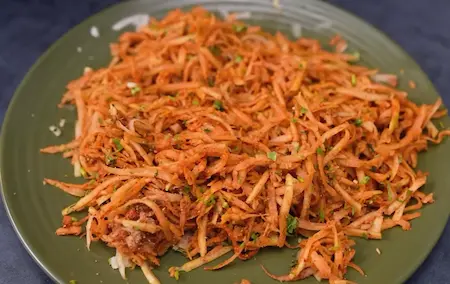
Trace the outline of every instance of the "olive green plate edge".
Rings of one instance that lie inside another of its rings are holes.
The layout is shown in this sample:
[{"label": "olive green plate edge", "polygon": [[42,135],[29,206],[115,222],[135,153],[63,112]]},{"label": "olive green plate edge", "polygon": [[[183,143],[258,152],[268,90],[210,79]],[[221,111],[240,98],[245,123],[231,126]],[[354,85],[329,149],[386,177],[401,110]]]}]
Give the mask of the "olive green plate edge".
[{"label": "olive green plate edge", "polygon": [[[17,234],[28,251],[40,266],[57,282],[63,283],[62,278],[58,277],[55,272],[45,266],[45,260],[41,261],[37,255],[33,251],[29,244],[31,236],[23,236],[20,229],[21,225],[16,213],[10,210],[11,206],[9,202],[11,198],[13,187],[8,185],[7,177],[2,176],[2,183],[6,184],[7,188],[2,187],[3,199],[9,217]],[[119,6],[132,5],[133,3],[127,2],[111,7],[87,19],[81,24],[74,28],[52,45],[33,66],[27,74],[18,88],[11,102],[5,117],[4,126],[10,125],[11,113],[18,108],[15,107],[18,97],[16,94],[20,93],[34,72],[47,57],[51,56],[52,52],[63,42],[65,38],[70,36],[72,31],[78,29],[83,23],[88,22],[95,18],[100,14],[106,13],[113,9],[118,9]],[[403,281],[420,265],[437,241],[445,226],[446,221],[448,217],[449,209],[439,211],[447,216],[439,215],[439,222],[436,227],[433,237],[427,239],[428,243],[413,257],[414,259],[409,267],[408,271],[399,272],[398,281]],[[5,165],[7,165],[9,160],[3,157],[8,157],[8,150],[4,147],[6,139],[13,139],[6,136],[2,135],[0,142],[0,151],[1,156],[0,165],[0,172],[3,176]],[[408,61],[409,66],[416,70],[419,77],[426,77],[417,65],[406,55],[402,55],[408,57]],[[435,94],[436,92],[429,81],[425,81],[426,88],[431,94]],[[448,200],[448,195],[442,194],[443,198]],[[330,5],[322,3],[321,5],[332,7]],[[6,132],[5,127],[2,130],[2,134]],[[449,119],[445,119],[447,124]],[[448,149],[448,143],[445,148]],[[310,1],[302,1],[307,3]],[[400,48],[395,44],[396,48]],[[388,43],[392,45],[393,42]],[[115,277],[119,277],[117,274]]]}]

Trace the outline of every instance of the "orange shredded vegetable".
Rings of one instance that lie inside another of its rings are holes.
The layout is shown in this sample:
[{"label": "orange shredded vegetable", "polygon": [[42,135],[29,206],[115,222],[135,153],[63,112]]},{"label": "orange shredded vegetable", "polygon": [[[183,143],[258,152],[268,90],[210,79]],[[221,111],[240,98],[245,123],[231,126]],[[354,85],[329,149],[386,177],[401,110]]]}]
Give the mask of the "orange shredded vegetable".
[{"label": "orange shredded vegetable", "polygon": [[[417,153],[427,149],[428,141],[439,143],[450,131],[436,128],[431,120],[446,115],[440,99],[433,105],[419,105],[409,100],[406,93],[394,88],[397,78],[355,64],[356,56],[344,53],[347,45],[339,36],[332,40],[336,52],[324,51],[317,40],[306,38],[290,41],[280,33],[273,35],[264,32],[257,26],[249,26],[235,20],[233,14],[223,21],[200,7],[188,12],[172,11],[160,21],[153,19],[137,32],[125,32],[111,47],[112,60],[108,67],[95,70],[87,69],[83,76],[69,83],[61,104],[75,104],[78,114],[74,140],[67,143],[42,149],[42,153],[63,153],[74,165],[76,175],[82,175],[87,181],[80,185],[45,179],[47,183],[81,199],[63,210],[63,226],[55,232],[59,235],[80,235],[85,222],[88,243],[100,241],[117,250],[117,261],[121,267],[128,261],[141,267],[150,283],[159,283],[151,269],[159,265],[159,258],[172,248],[183,252],[190,261],[180,267],[172,267],[169,274],[178,279],[184,273],[232,252],[224,262],[205,269],[218,270],[238,259],[248,259],[267,246],[289,246],[286,239],[293,235],[303,236],[295,264],[287,275],[277,276],[264,269],[270,277],[283,281],[291,281],[312,276],[335,283],[353,283],[344,279],[348,266],[364,273],[352,260],[355,254],[353,237],[381,239],[384,230],[397,226],[409,231],[411,220],[420,216],[418,211],[424,204],[433,202],[433,195],[420,191],[427,179],[427,173],[416,171]],[[88,216],[81,221],[72,221],[67,215],[78,211],[86,212]]]}]

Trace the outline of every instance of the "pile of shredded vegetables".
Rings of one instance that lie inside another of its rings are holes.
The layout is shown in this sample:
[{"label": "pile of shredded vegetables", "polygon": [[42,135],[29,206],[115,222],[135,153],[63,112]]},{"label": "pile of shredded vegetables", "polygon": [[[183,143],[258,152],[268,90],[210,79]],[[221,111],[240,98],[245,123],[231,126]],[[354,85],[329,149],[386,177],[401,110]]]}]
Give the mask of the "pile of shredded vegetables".
[{"label": "pile of shredded vegetables", "polygon": [[[178,279],[180,272],[188,272],[231,252],[225,262],[204,269],[215,270],[231,264],[235,259],[251,259],[261,248],[270,246],[291,247],[287,241],[289,235],[302,236],[295,264],[287,275],[277,276],[264,269],[270,277],[284,281],[296,280],[311,276],[338,284],[353,283],[344,279],[348,266],[364,273],[352,260],[355,254],[353,237],[381,239],[384,230],[397,226],[409,231],[411,220],[420,216],[423,204],[433,202],[433,195],[419,191],[427,180],[427,174],[416,170],[418,152],[426,150],[428,142],[439,143],[450,131],[440,131],[431,120],[446,115],[446,110],[441,110],[441,99],[432,105],[418,105],[409,100],[405,92],[395,89],[396,77],[357,65],[358,55],[345,53],[347,44],[339,36],[330,40],[335,52],[324,51],[317,40],[306,38],[290,41],[280,33],[269,35],[256,26],[248,26],[235,20],[233,15],[222,21],[200,7],[188,12],[172,11],[161,21],[153,20],[139,31],[123,33],[117,43],[111,44],[112,61],[108,67],[97,70],[87,69],[82,77],[69,83],[61,104],[74,104],[78,114],[74,140],[66,144],[42,149],[43,153],[61,153],[72,161],[76,174],[88,180],[82,184],[70,184],[47,178],[45,182],[81,199],[63,210],[63,226],[55,232],[59,235],[86,235],[87,247],[94,241],[102,241],[117,251],[110,264],[125,277],[125,267],[139,265],[150,283],[160,283],[151,270],[160,264],[159,258],[171,248],[180,251],[190,260],[182,266],[169,268],[170,275]],[[87,216],[80,220],[70,217],[71,212],[84,211]]]}]

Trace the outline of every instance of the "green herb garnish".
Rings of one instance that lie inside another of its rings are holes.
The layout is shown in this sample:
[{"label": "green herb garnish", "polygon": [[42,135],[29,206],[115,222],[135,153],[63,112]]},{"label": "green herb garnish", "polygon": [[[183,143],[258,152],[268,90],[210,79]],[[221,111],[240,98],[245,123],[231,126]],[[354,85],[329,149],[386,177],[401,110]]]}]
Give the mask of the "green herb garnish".
[{"label": "green herb garnish", "polygon": [[224,110],[222,102],[219,100],[215,100],[214,99],[213,106],[216,110],[222,111]]},{"label": "green herb garnish", "polygon": [[121,143],[120,144],[120,139],[118,138],[113,138],[112,140],[116,147],[118,152],[119,152],[124,149],[123,148],[123,147]]},{"label": "green herb garnish", "polygon": [[275,152],[268,152],[267,155],[267,157],[273,161],[276,161],[277,157],[277,153]]},{"label": "green herb garnish", "polygon": [[216,56],[222,55],[221,54],[221,50],[218,46],[214,45],[212,46],[210,46],[209,49],[212,54]]},{"label": "green herb garnish", "polygon": [[85,171],[83,167],[80,167],[80,172],[83,177],[86,177],[87,176],[87,172]]},{"label": "green herb garnish", "polygon": [[362,119],[358,118],[354,120],[354,125],[358,126],[358,127],[362,125],[363,122]]},{"label": "green herb garnish", "polygon": [[215,81],[213,77],[208,77],[207,81],[208,85],[208,86],[213,87],[214,87],[215,83]]},{"label": "green herb garnish", "polygon": [[292,235],[294,234],[295,230],[297,227],[297,218],[293,217],[292,215],[288,214],[287,219],[287,234]]},{"label": "green herb garnish", "polygon": [[131,93],[133,96],[137,94],[137,93],[141,91],[141,88],[137,86],[136,86],[131,89]]},{"label": "green herb garnish", "polygon": [[368,183],[370,181],[370,177],[369,176],[365,176],[360,180],[360,184],[364,185]]},{"label": "green herb garnish", "polygon": [[196,99],[195,98],[192,102],[192,105],[198,106],[199,105],[199,101]]},{"label": "green herb garnish", "polygon": [[360,59],[360,53],[357,51],[354,51],[351,55],[355,58],[351,61],[359,61]]},{"label": "green herb garnish", "polygon": [[300,149],[300,145],[299,142],[293,142],[292,144],[293,146],[293,150],[294,148],[295,153],[298,153]]},{"label": "green herb garnish", "polygon": [[390,182],[388,182],[387,185],[388,200],[391,201],[392,201],[393,197],[393,194]]},{"label": "green herb garnish", "polygon": [[308,111],[308,109],[304,107],[301,107],[300,113],[303,115],[307,113]]},{"label": "green herb garnish", "polygon": [[216,196],[212,195],[205,201],[205,205],[210,206],[214,205],[216,202],[215,197]]},{"label": "green herb garnish", "polygon": [[205,133],[209,133],[213,131],[212,130],[208,128],[205,128],[204,131]]},{"label": "green herb garnish", "polygon": [[234,24],[232,27],[234,31],[238,33],[245,32],[247,30],[247,26],[243,25]]},{"label": "green herb garnish", "polygon": [[352,74],[351,78],[351,82],[352,86],[356,86],[357,80],[356,75],[354,74]]},{"label": "green herb garnish", "polygon": [[234,60],[236,63],[240,63],[243,59],[243,57],[239,55],[237,55]]},{"label": "green herb garnish", "polygon": [[319,213],[319,220],[320,222],[324,222],[325,218],[325,214],[322,208],[320,208]]},{"label": "green herb garnish", "polygon": [[183,192],[187,194],[191,191],[191,187],[189,185],[185,185],[183,188]]},{"label": "green herb garnish", "polygon": [[250,239],[253,241],[256,241],[258,239],[259,235],[260,234],[256,232],[252,232],[251,237],[250,235]]},{"label": "green herb garnish", "polygon": [[316,153],[319,155],[324,155],[324,150],[320,147],[319,146],[316,150]]}]

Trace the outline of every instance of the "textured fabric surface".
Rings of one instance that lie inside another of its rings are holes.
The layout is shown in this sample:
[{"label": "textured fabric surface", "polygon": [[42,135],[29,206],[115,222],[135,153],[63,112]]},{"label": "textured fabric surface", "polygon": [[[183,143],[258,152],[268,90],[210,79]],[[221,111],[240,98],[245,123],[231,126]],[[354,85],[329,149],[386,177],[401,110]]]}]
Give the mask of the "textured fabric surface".
[{"label": "textured fabric surface", "polygon": [[[67,31],[85,18],[118,1],[119,0],[0,0],[0,122],[3,121],[4,114],[13,92],[35,60],[56,40]],[[426,72],[439,91],[448,107],[450,104],[450,31],[447,24],[450,13],[450,0],[327,0],[332,3],[356,14],[386,33],[412,56]],[[2,204],[0,205],[0,284],[53,283],[42,270],[35,264],[20,243],[9,222]],[[407,283],[411,284],[424,283],[450,283],[450,225],[447,224],[444,234],[428,258]]]}]

